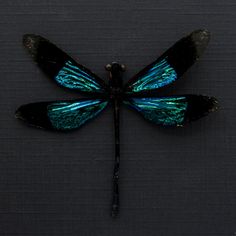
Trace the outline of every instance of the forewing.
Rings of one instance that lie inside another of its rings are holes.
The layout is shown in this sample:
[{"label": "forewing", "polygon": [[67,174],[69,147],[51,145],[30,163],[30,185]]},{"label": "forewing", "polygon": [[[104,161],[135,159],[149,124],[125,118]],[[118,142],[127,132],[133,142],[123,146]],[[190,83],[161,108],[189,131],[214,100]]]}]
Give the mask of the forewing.
[{"label": "forewing", "polygon": [[53,79],[60,85],[64,87],[86,93],[102,93],[106,90],[106,86],[103,80],[102,81],[99,77],[83,66],[77,63],[73,59],[60,49],[46,39],[38,35],[28,34],[23,36],[23,43],[33,58],[38,64],[38,65],[47,75]]},{"label": "forewing", "polygon": [[216,110],[218,102],[215,98],[206,96],[198,95],[185,95],[181,96],[175,96],[156,98],[132,98],[124,102],[137,111],[146,119],[150,121],[159,125],[166,126],[182,126],[191,121],[196,120],[204,116],[205,116],[211,112]]},{"label": "forewing", "polygon": [[160,57],[155,61],[146,67],[136,75],[127,83],[125,87],[126,93],[139,93],[152,91],[159,88],[169,84],[178,79],[194,62],[198,59],[205,49],[210,39],[210,35],[208,31],[204,30],[196,30],[189,35],[183,38],[175,44],[169,49]]},{"label": "forewing", "polygon": [[40,128],[55,130],[59,130],[64,131],[76,129],[78,128],[91,119],[97,116],[106,106],[108,102],[106,100],[96,99],[91,100],[85,99],[81,99],[74,101],[65,101],[43,102],[33,103],[21,106],[16,112],[16,117],[24,121],[33,126]]}]

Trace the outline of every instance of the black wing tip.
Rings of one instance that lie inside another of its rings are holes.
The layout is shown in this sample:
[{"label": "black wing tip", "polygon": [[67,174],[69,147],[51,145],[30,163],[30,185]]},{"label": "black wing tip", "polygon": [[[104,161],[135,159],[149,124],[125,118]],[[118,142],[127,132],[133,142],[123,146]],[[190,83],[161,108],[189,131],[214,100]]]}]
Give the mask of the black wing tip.
[{"label": "black wing tip", "polygon": [[208,37],[209,39],[210,35],[210,31],[208,29],[204,28],[200,28],[198,29],[197,29],[191,32],[193,33],[190,34],[199,34],[205,37]]},{"label": "black wing tip", "polygon": [[205,29],[199,29],[194,31],[190,34],[190,38],[194,45],[195,46],[196,54],[197,59],[202,55],[206,48],[210,40],[211,36],[211,35],[209,31]]},{"label": "black wing tip", "polygon": [[46,39],[39,35],[30,33],[26,33],[28,34],[24,34],[22,37],[22,40],[24,45],[30,42],[31,40],[31,42],[33,41],[46,40]]},{"label": "black wing tip", "polygon": [[33,34],[26,34],[24,35],[23,36],[23,44],[28,51],[29,51],[32,56],[36,56],[37,54],[38,43],[39,39],[38,41],[38,36]]},{"label": "black wing tip", "polygon": [[210,41],[211,35],[210,31],[206,29],[196,29],[198,30],[194,30],[190,35],[190,36],[194,41],[199,42],[203,42],[208,43]]},{"label": "black wing tip", "polygon": [[189,121],[196,120],[209,114],[209,113],[217,111],[219,108],[219,104],[218,100],[214,97],[205,96],[201,95],[188,95],[187,98],[188,102],[188,106],[186,114],[186,118],[188,122]]},{"label": "black wing tip", "polygon": [[23,45],[28,48],[28,47],[32,46],[33,43],[37,40],[38,40],[38,37],[40,36],[33,34],[24,34],[22,38]]},{"label": "black wing tip", "polygon": [[218,110],[220,106],[219,105],[219,101],[214,97],[208,97],[208,98],[210,102],[211,106],[209,110],[209,112],[214,112]]},{"label": "black wing tip", "polygon": [[15,114],[15,118],[16,118],[23,121],[32,126],[34,126],[40,128],[46,128],[51,129],[52,127],[51,123],[47,115],[47,103],[43,102],[39,103],[32,103],[20,106],[16,111]]},{"label": "black wing tip", "polygon": [[21,107],[19,107],[15,112],[15,118],[17,119],[24,120],[24,118],[21,111]]},{"label": "black wing tip", "polygon": [[15,112],[15,118],[19,119],[20,120],[25,121],[30,123],[30,122],[32,119],[32,112],[30,110],[31,104],[27,104],[20,106]]},{"label": "black wing tip", "polygon": [[33,34],[24,34],[22,40],[23,44],[25,47],[30,53],[33,57],[36,57],[38,52],[38,48],[40,44],[40,42],[45,41],[47,40],[45,39],[39,35]]}]

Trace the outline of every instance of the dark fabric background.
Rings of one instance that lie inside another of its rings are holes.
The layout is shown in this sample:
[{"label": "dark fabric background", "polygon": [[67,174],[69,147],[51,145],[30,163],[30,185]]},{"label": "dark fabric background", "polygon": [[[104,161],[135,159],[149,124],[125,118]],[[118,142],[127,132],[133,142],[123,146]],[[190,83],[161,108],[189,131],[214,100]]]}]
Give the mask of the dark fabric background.
[{"label": "dark fabric background", "polygon": [[[0,100],[0,111],[0,236],[76,236],[118,235],[181,236],[236,236],[236,131],[235,116],[236,62],[236,4],[235,0],[164,0],[128,0],[124,1],[92,0],[83,1],[67,0],[8,0],[0,2],[0,69],[1,73]],[[150,124],[133,112],[123,107],[121,117],[121,142],[122,154],[120,187],[121,191],[121,207],[119,216],[116,220],[110,219],[111,183],[114,149],[112,110],[108,109],[95,120],[82,128],[77,132],[63,134],[44,131],[28,127],[14,119],[14,111],[19,105],[31,102],[74,98],[78,95],[59,88],[40,71],[22,47],[21,40],[23,33],[38,33],[51,40],[100,76],[107,79],[104,65],[115,60],[126,64],[128,69],[124,76],[125,81],[154,59],[181,37],[197,28],[208,28],[212,33],[212,40],[204,56],[176,83],[165,90],[166,94],[178,94],[189,93],[213,95],[219,99],[221,106],[220,111],[209,116],[184,128],[164,129]]]}]

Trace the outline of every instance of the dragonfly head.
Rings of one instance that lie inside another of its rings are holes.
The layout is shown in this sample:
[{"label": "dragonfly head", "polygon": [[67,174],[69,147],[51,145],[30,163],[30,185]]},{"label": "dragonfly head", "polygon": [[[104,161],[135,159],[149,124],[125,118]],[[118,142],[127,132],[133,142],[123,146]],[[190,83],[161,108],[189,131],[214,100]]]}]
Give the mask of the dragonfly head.
[{"label": "dragonfly head", "polygon": [[126,70],[126,66],[124,64],[120,64],[116,62],[112,62],[111,64],[107,64],[105,67],[106,70],[112,73],[124,72]]}]

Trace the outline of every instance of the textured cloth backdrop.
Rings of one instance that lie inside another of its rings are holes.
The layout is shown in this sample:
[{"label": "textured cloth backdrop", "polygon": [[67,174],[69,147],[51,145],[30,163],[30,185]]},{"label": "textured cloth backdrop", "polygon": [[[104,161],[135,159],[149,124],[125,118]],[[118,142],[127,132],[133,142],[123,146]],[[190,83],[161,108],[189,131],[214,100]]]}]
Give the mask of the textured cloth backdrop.
[{"label": "textured cloth backdrop", "polygon": [[[178,1],[134,0],[119,1],[97,0],[78,1],[72,0],[8,0],[0,2],[0,69],[1,73],[0,100],[1,111],[0,120],[0,235],[9,236],[95,236],[100,235],[145,236],[231,236],[236,235],[236,111],[235,107],[236,75],[236,4],[235,0],[182,0]],[[184,94],[188,93],[212,95],[219,99],[221,107],[220,111],[183,128],[167,129],[161,128],[144,121],[141,117],[125,108],[122,109],[121,120],[121,206],[119,218],[115,220],[110,219],[111,181],[114,153],[113,124],[112,110],[108,109],[95,120],[75,132],[63,134],[43,131],[28,127],[14,119],[14,111],[19,105],[31,102],[75,98],[77,94],[66,91],[58,87],[43,74],[32,61],[21,44],[22,33],[37,33],[51,40],[100,76],[107,79],[104,65],[115,60],[127,65],[128,69],[124,76],[126,80],[152,61],[177,40],[197,28],[208,28],[212,33],[212,39],[204,56],[177,82],[164,90],[166,94]]]}]

